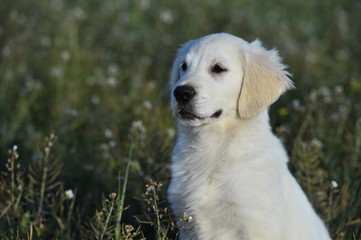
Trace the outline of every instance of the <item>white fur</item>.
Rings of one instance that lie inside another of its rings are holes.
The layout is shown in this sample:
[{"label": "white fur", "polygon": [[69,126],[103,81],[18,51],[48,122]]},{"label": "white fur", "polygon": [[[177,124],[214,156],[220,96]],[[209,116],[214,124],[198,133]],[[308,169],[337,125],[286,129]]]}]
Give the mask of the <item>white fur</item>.
[{"label": "white fur", "polygon": [[[250,43],[229,34],[222,33],[207,36],[200,39],[191,41],[182,46],[174,63],[170,81],[172,92],[177,86],[190,85],[196,90],[196,95],[190,104],[193,113],[198,119],[183,119],[179,112],[181,108],[172,94],[171,100],[173,113],[177,119],[179,137],[173,153],[172,166],[172,178],[168,191],[170,203],[178,221],[185,213],[193,219],[187,223],[177,222],[180,227],[180,240],[227,240],[231,239],[254,240],[322,240],[331,239],[323,223],[314,211],[302,190],[287,168],[288,157],[280,141],[273,134],[270,127],[267,109],[282,93],[293,86],[276,51],[265,50],[258,41]],[[218,74],[211,71],[213,64],[220,64],[228,70]],[[211,117],[217,110],[223,110],[220,117]],[[184,61],[188,65],[185,71],[180,67]]]}]

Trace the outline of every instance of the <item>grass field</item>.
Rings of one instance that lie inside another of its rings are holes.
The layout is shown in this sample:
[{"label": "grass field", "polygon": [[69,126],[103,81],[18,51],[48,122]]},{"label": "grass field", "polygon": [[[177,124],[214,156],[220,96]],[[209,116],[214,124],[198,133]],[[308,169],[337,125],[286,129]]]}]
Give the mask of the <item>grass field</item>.
[{"label": "grass field", "polygon": [[287,1],[215,0],[178,1],[158,0],[36,0],[32,1],[2,0],[0,4],[0,171],[0,239],[175,239],[177,230],[173,228],[165,193],[169,180],[170,155],[175,139],[175,125],[169,107],[168,75],[177,48],[182,42],[216,32],[228,32],[250,41],[259,38],[267,48],[277,48],[292,74],[296,89],[283,96],[270,110],[271,120],[275,133],[283,140],[291,159],[290,167],[315,207],[326,223],[334,239],[361,239],[361,27],[361,2],[354,0]]}]

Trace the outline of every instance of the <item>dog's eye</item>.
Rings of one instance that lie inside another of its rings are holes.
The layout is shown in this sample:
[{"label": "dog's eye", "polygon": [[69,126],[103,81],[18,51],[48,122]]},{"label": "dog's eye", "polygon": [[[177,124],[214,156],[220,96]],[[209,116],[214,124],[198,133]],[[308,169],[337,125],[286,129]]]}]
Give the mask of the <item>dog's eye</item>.
[{"label": "dog's eye", "polygon": [[227,71],[227,69],[224,69],[226,68],[219,66],[221,65],[216,64],[212,67],[211,72],[214,73],[221,73]]},{"label": "dog's eye", "polygon": [[186,71],[188,67],[186,63],[184,61],[181,65],[181,67],[182,71]]}]

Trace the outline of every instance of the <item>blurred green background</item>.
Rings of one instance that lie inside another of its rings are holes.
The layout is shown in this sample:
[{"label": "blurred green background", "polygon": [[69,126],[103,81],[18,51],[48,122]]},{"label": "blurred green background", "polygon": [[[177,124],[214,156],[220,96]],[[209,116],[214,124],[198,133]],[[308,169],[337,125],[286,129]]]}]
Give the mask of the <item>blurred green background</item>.
[{"label": "blurred green background", "polygon": [[[361,239],[361,43],[361,2],[354,0],[287,1],[217,0],[174,1],[162,0],[35,0],[31,1],[1,0],[0,8],[0,169],[7,172],[8,149],[18,146],[19,160],[23,168],[42,158],[41,150],[46,137],[53,133],[58,137],[54,150],[54,158],[63,165],[58,180],[64,184],[64,188],[78,190],[74,208],[78,217],[68,227],[72,233],[67,238],[78,239],[90,236],[74,227],[87,221],[101,205],[101,196],[118,191],[118,182],[124,180],[125,169],[132,149],[125,204],[130,207],[124,213],[123,220],[135,225],[139,224],[133,216],[146,215],[147,208],[141,199],[145,190],[145,184],[154,179],[164,184],[159,196],[164,200],[169,177],[170,154],[176,137],[175,126],[169,107],[169,93],[167,81],[176,50],[182,42],[216,32],[227,32],[241,37],[248,41],[260,39],[268,49],[277,48],[293,76],[296,88],[282,97],[270,110],[272,124],[277,135],[282,138],[291,157],[290,167],[320,214],[324,219],[335,239]],[[10,213],[5,205],[0,205],[2,237],[7,235],[6,226],[19,224],[19,219],[5,220]],[[37,239],[64,236],[44,232],[59,232],[56,223],[37,233]],[[144,226],[148,240],[158,238],[150,226]],[[21,198],[21,213],[29,212],[26,198]],[[9,187],[4,179],[0,188],[4,198]]]}]

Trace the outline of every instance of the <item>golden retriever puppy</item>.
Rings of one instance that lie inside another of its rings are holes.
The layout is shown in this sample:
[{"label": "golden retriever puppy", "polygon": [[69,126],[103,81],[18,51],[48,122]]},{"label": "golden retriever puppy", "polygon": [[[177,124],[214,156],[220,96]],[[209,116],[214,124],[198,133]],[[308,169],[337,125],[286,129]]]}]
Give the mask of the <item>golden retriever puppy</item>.
[{"label": "golden retriever puppy", "polygon": [[178,124],[178,139],[172,156],[172,179],[168,190],[169,200],[178,220],[185,214],[192,217],[191,221],[184,223],[180,231],[180,240],[231,240],[235,239],[248,240],[330,240],[329,235],[323,223],[311,206],[304,193],[287,167],[288,157],[279,139],[273,134],[269,123],[268,108],[275,101],[288,89],[292,88],[293,84],[276,50],[266,50],[258,40],[250,43],[230,34],[218,33],[187,42],[179,50],[173,66],[170,81],[171,89],[171,107]]}]

